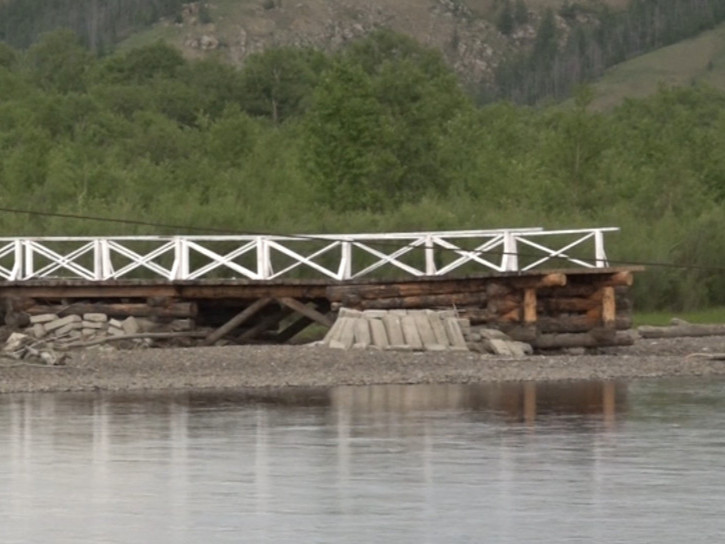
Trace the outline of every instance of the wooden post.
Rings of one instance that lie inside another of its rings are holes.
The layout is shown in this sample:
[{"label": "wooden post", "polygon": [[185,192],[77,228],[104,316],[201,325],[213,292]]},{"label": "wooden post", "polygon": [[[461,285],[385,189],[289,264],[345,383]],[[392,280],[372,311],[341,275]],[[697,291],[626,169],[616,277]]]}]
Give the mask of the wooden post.
[{"label": "wooden post", "polygon": [[615,328],[616,312],[616,303],[614,287],[609,286],[602,288],[602,321],[604,326],[608,328]]},{"label": "wooden post", "polygon": [[528,288],[524,290],[523,311],[523,320],[524,324],[534,324],[537,320],[537,302],[536,289],[532,288]]},{"label": "wooden post", "polygon": [[270,303],[272,299],[270,298],[262,298],[253,303],[216,330],[211,332],[205,339],[202,345],[211,345],[218,340],[245,322],[260,310]]},{"label": "wooden post", "polygon": [[300,314],[329,328],[333,326],[333,321],[316,310],[291,297],[282,297],[275,299],[281,304]]}]

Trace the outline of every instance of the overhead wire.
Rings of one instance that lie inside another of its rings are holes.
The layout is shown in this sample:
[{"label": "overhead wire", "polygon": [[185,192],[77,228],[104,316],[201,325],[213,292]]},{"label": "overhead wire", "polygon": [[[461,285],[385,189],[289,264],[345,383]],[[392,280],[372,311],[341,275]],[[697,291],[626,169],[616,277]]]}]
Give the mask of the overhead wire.
[{"label": "overhead wire", "polygon": [[[167,229],[178,231],[210,233],[233,236],[259,236],[282,237],[311,241],[341,242],[348,241],[343,235],[338,239],[307,234],[299,234],[279,233],[268,231],[238,231],[213,227],[205,227],[171,224],[130,219],[106,217],[56,212],[0,207],[0,213],[24,214],[34,216],[90,221]],[[656,261],[646,261],[618,260],[606,259],[610,265],[623,266],[640,266],[652,268],[666,268],[686,270],[694,270],[725,273],[725,267],[684,264]],[[528,254],[520,252],[513,253],[500,250],[472,250],[448,248],[437,246],[435,251],[452,252],[458,254],[462,251],[470,254],[482,256],[497,256],[516,255],[522,257],[540,258],[541,254]],[[409,247],[413,249],[424,249],[424,246],[404,245],[382,240],[375,243],[379,245],[389,245],[399,249]],[[577,260],[595,264],[600,260],[576,256]]]}]

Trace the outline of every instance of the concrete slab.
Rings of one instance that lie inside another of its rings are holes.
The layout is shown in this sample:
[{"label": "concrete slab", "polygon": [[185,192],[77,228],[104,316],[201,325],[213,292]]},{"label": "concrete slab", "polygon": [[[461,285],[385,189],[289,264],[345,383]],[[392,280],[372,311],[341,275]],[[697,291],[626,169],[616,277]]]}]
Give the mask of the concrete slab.
[{"label": "concrete slab", "polygon": [[384,325],[382,319],[368,319],[371,332],[373,346],[377,347],[381,349],[386,349],[390,345],[387,333]]},{"label": "concrete slab", "polygon": [[354,327],[354,343],[355,347],[365,349],[372,344],[372,340],[371,333],[367,319],[361,318],[355,320]]},{"label": "concrete slab", "polygon": [[389,312],[382,320],[386,330],[390,347],[392,348],[405,345],[405,340],[400,320],[400,316]]},{"label": "concrete slab", "polygon": [[424,312],[413,312],[411,316],[413,318],[424,348],[430,351],[441,351],[446,348],[444,344],[439,343],[429,320],[429,316]]},{"label": "concrete slab", "polygon": [[415,317],[412,315],[404,315],[401,320],[401,324],[406,345],[410,346],[411,349],[416,350],[423,350],[423,342],[419,333]]},{"label": "concrete slab", "polygon": [[444,319],[444,325],[449,341],[450,345],[453,350],[468,351],[468,347],[460,328],[458,321],[456,318],[449,317]]},{"label": "concrete slab", "polygon": [[86,321],[91,322],[104,323],[108,322],[108,316],[103,313],[87,313],[83,315],[83,320]]},{"label": "concrete slab", "polygon": [[43,324],[57,320],[59,318],[57,314],[39,314],[41,315],[30,316],[30,324]]},{"label": "concrete slab", "polygon": [[45,329],[47,332],[51,332],[61,328],[69,324],[74,323],[78,323],[80,324],[82,320],[80,316],[76,315],[71,315],[51,321],[44,324]]}]

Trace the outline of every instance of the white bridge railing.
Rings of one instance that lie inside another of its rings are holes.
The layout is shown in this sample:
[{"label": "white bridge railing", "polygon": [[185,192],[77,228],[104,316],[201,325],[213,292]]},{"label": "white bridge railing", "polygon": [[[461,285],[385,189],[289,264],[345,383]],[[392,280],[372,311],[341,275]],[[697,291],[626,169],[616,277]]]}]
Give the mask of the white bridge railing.
[{"label": "white bridge railing", "polygon": [[0,238],[0,280],[19,281],[42,279],[77,279],[100,281],[128,278],[162,279],[171,281],[210,278],[269,280],[291,277],[293,272],[336,280],[349,280],[394,271],[416,277],[479,273],[484,270],[499,272],[527,271],[544,265],[592,268],[608,266],[604,245],[604,233],[619,230],[615,228],[547,231],[540,228],[523,229],[367,234],[276,236],[182,236]]}]

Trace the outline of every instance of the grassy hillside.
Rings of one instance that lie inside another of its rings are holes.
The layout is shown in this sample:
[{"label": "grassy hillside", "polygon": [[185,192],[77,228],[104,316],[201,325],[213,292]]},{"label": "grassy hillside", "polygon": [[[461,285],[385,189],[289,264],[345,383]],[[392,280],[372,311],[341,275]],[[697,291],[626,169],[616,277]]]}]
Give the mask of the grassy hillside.
[{"label": "grassy hillside", "polygon": [[725,91],[725,23],[692,39],[668,46],[617,65],[609,70],[605,74],[593,87],[595,92],[594,107],[600,110],[608,109],[620,103],[626,98],[638,98],[653,94],[662,86],[687,86],[698,83],[711,85]]}]

